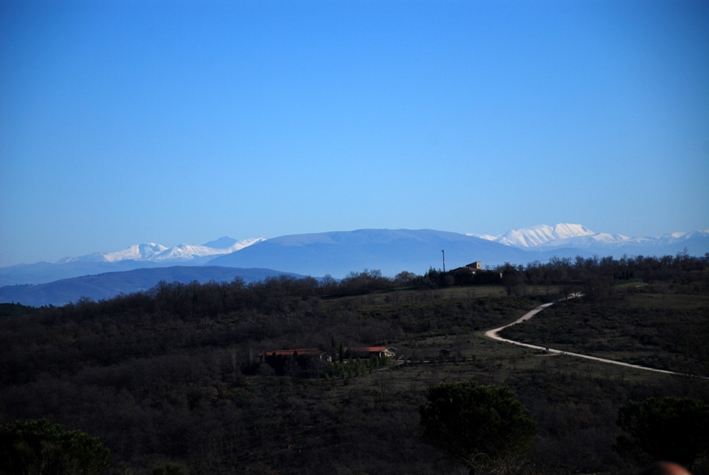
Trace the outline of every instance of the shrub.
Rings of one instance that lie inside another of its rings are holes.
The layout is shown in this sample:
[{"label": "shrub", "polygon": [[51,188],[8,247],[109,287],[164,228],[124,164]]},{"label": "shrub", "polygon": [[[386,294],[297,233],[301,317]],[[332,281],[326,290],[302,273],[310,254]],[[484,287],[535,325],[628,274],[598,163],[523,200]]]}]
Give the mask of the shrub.
[{"label": "shrub", "polygon": [[18,421],[0,427],[0,474],[30,473],[38,475],[49,474],[84,475],[98,474],[109,466],[111,457],[110,452],[99,440],[79,430],[67,431],[60,425],[43,420]]},{"label": "shrub", "polygon": [[617,425],[625,432],[617,436],[615,448],[622,455],[641,465],[654,460],[662,460],[675,462],[690,468],[709,456],[709,404],[699,400],[689,398],[668,397],[660,399],[651,398],[641,403],[632,401],[620,407],[618,412]]},{"label": "shrub", "polygon": [[424,435],[433,443],[448,451],[454,458],[463,463],[474,473],[484,467],[516,464],[525,458],[536,432],[536,423],[531,419],[530,414],[515,397],[508,387],[487,386],[470,381],[464,382],[443,383],[429,390],[427,396],[428,402],[420,407],[421,422],[424,426]]}]

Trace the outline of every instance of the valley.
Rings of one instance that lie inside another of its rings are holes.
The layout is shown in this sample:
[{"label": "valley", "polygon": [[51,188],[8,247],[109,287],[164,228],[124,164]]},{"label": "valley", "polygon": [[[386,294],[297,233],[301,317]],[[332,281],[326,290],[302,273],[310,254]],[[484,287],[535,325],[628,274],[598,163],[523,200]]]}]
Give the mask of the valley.
[{"label": "valley", "polygon": [[[517,340],[684,372],[707,375],[707,354],[695,341],[705,341],[709,266],[701,259],[679,256],[670,260],[597,261],[583,259],[520,269],[510,265],[500,285],[459,285],[438,273],[389,279],[374,271],[356,272],[339,282],[282,276],[251,283],[160,284],[149,291],[96,302],[87,301],[0,319],[0,424],[16,419],[46,418],[97,437],[113,452],[112,469],[147,474],[158,464],[169,460],[190,473],[452,473],[459,469],[455,461],[423,439],[418,412],[428,389],[443,382],[473,380],[485,384],[509,386],[539,426],[524,473],[533,474],[632,473],[638,468],[614,451],[617,408],[631,400],[641,401],[651,397],[678,396],[709,401],[709,382],[703,379],[644,371],[497,342],[485,337],[485,331],[513,322],[535,308],[581,290],[586,296],[549,306],[529,321],[507,328],[501,335]],[[337,372],[305,360],[284,374],[256,361],[259,353],[291,348],[318,348],[337,360],[339,347],[363,347],[371,344],[397,348],[396,361],[377,369],[353,362]],[[612,277],[625,265],[643,285]],[[707,473],[698,465],[693,474]]]}]

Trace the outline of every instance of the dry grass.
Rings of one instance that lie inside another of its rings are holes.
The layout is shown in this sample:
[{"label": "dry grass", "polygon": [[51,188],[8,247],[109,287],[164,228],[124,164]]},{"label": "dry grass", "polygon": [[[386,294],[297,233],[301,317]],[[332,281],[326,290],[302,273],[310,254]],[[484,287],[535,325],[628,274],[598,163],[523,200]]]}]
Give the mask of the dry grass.
[{"label": "dry grass", "polygon": [[668,294],[664,293],[660,294],[650,293],[641,293],[628,295],[626,299],[630,307],[635,308],[662,309],[685,310],[694,310],[705,307],[709,307],[709,296],[704,295]]}]

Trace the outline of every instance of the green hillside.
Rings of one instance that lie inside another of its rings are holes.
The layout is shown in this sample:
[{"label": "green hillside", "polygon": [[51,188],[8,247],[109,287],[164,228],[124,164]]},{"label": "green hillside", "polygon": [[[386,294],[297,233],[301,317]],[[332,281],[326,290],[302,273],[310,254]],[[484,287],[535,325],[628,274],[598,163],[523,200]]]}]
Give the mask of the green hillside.
[{"label": "green hillside", "polygon": [[[390,280],[373,271],[351,274],[341,282],[284,277],[253,283],[162,284],[148,291],[98,302],[87,301],[0,320],[0,425],[19,419],[45,418],[99,438],[113,453],[112,470],[148,475],[157,464],[176,463],[187,473],[333,474],[460,473],[461,467],[446,451],[425,439],[418,415],[429,389],[443,382],[473,380],[486,385],[508,386],[538,426],[523,474],[634,473],[638,467],[614,452],[618,408],[631,400],[642,401],[650,397],[679,396],[709,401],[708,380],[658,374],[535,351],[486,339],[483,331],[511,322],[529,310],[573,290],[584,290],[589,297],[553,305],[529,322],[512,328],[515,338],[549,342],[584,351],[698,373],[706,371],[706,353],[696,341],[706,341],[707,263],[691,259],[692,268],[670,262],[665,273],[644,274],[645,288],[617,287],[630,275],[580,263],[565,262],[529,268],[505,267],[499,285],[460,286],[453,274],[402,275]],[[258,362],[263,351],[311,348],[333,357],[333,363],[303,357],[281,367]],[[396,348],[396,356],[376,361],[350,359],[344,349],[373,345]],[[632,278],[645,271],[636,266]]]}]

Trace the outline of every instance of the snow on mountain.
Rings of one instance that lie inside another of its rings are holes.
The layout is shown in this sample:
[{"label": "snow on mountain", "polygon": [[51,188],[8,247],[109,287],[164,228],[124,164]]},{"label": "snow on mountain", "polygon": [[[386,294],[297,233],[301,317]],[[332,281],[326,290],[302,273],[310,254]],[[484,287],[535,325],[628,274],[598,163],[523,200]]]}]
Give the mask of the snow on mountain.
[{"label": "snow on mountain", "polygon": [[168,249],[167,247],[159,244],[151,243],[141,244],[133,245],[124,250],[120,251],[106,253],[96,252],[84,256],[76,257],[67,257],[58,261],[57,264],[61,264],[79,261],[94,262],[117,262],[125,260],[148,260]]},{"label": "snow on mountain", "polygon": [[228,250],[222,249],[216,249],[200,245],[192,245],[184,243],[168,249],[154,256],[151,260],[155,261],[174,260],[191,260],[197,257],[199,257],[222,254],[229,252]]},{"label": "snow on mountain", "polygon": [[462,234],[427,229],[419,230],[395,229],[359,229],[359,230],[279,236],[232,254],[216,257],[206,264],[223,267],[276,269],[304,275],[321,276],[329,274],[337,278],[343,278],[351,272],[358,272],[364,269],[377,269],[387,276],[393,276],[405,270],[422,274],[432,267],[440,268],[443,258],[441,250],[445,250],[446,267],[451,269],[478,260],[484,264],[492,266],[506,262],[523,262],[544,258],[544,254],[522,250]]},{"label": "snow on mountain", "polygon": [[559,223],[553,226],[541,225],[513,230],[498,236],[474,234],[469,235],[523,249],[532,249],[543,250],[561,248],[598,249],[656,247],[672,245],[691,239],[709,237],[709,230],[701,231],[669,233],[659,237],[629,237],[621,234],[597,233],[580,224]]},{"label": "snow on mountain", "polygon": [[543,245],[553,241],[568,239],[574,237],[594,235],[594,232],[579,224],[558,224],[554,226],[542,225],[532,227],[509,231],[498,238],[494,241],[507,245],[517,247],[535,247]]},{"label": "snow on mountain", "polygon": [[237,251],[266,239],[262,237],[237,241],[226,236],[202,245],[181,244],[170,248],[159,244],[151,243],[133,245],[122,251],[104,253],[96,252],[80,257],[68,257],[60,260],[56,264],[62,264],[79,261],[88,262],[108,262],[113,263],[128,260],[139,261],[158,262],[162,263],[175,261],[180,262],[199,260],[202,258],[209,258]]},{"label": "snow on mountain", "polygon": [[[243,240],[236,242],[228,248],[232,252],[245,248],[262,241],[264,241],[267,239],[264,237],[259,237],[257,238],[252,238]],[[221,248],[216,248],[219,249]]]},{"label": "snow on mountain", "polygon": [[151,243],[146,244],[142,244],[130,246],[128,249],[122,251],[107,253],[103,255],[103,259],[107,262],[115,262],[125,260],[150,260],[155,256],[167,250],[167,247],[159,244]]},{"label": "snow on mountain", "polygon": [[579,224],[566,224],[562,223],[554,226],[544,225],[540,225],[532,227],[513,230],[507,232],[501,235],[477,234],[468,233],[468,235],[500,243],[505,245],[522,248],[529,248],[541,246],[557,241],[578,237],[582,237],[594,235],[595,233],[584,226]]},{"label": "snow on mountain", "polygon": [[709,230],[698,230],[700,231],[684,232],[679,232],[669,233],[661,236],[656,239],[659,245],[663,245],[672,244],[695,238],[704,238],[709,237]]},{"label": "snow on mountain", "polygon": [[199,257],[212,256],[216,256],[226,254],[240,250],[257,242],[265,240],[265,238],[257,238],[237,241],[227,237],[219,239],[223,245],[225,239],[233,241],[232,246],[216,248],[203,245],[197,245],[181,244],[172,248],[167,249],[154,256],[151,260],[158,262],[168,260],[191,260]]},{"label": "snow on mountain", "polygon": [[258,238],[239,241],[226,237],[200,245],[184,244],[170,248],[154,243],[135,245],[118,252],[98,252],[79,257],[63,259],[54,265],[46,262],[0,267],[0,286],[40,284],[82,276],[149,268],[180,266],[205,266],[267,268],[307,275],[332,275],[343,278],[349,272],[367,268],[380,270],[386,275],[394,275],[404,269],[422,273],[432,266],[438,267],[444,248],[447,267],[452,268],[477,260],[492,266],[506,262],[522,264],[536,260],[544,262],[553,257],[600,256],[674,255],[685,250],[692,256],[703,256],[709,252],[709,230],[670,233],[657,237],[630,237],[618,234],[597,233],[579,224],[558,224],[554,226],[542,225],[513,231],[500,235],[467,235],[431,230],[396,230],[368,229],[346,232],[334,232],[283,236],[270,239]]},{"label": "snow on mountain", "polygon": [[500,235],[480,234],[470,233],[468,233],[465,235],[475,237],[486,240],[491,241],[495,241]]}]

